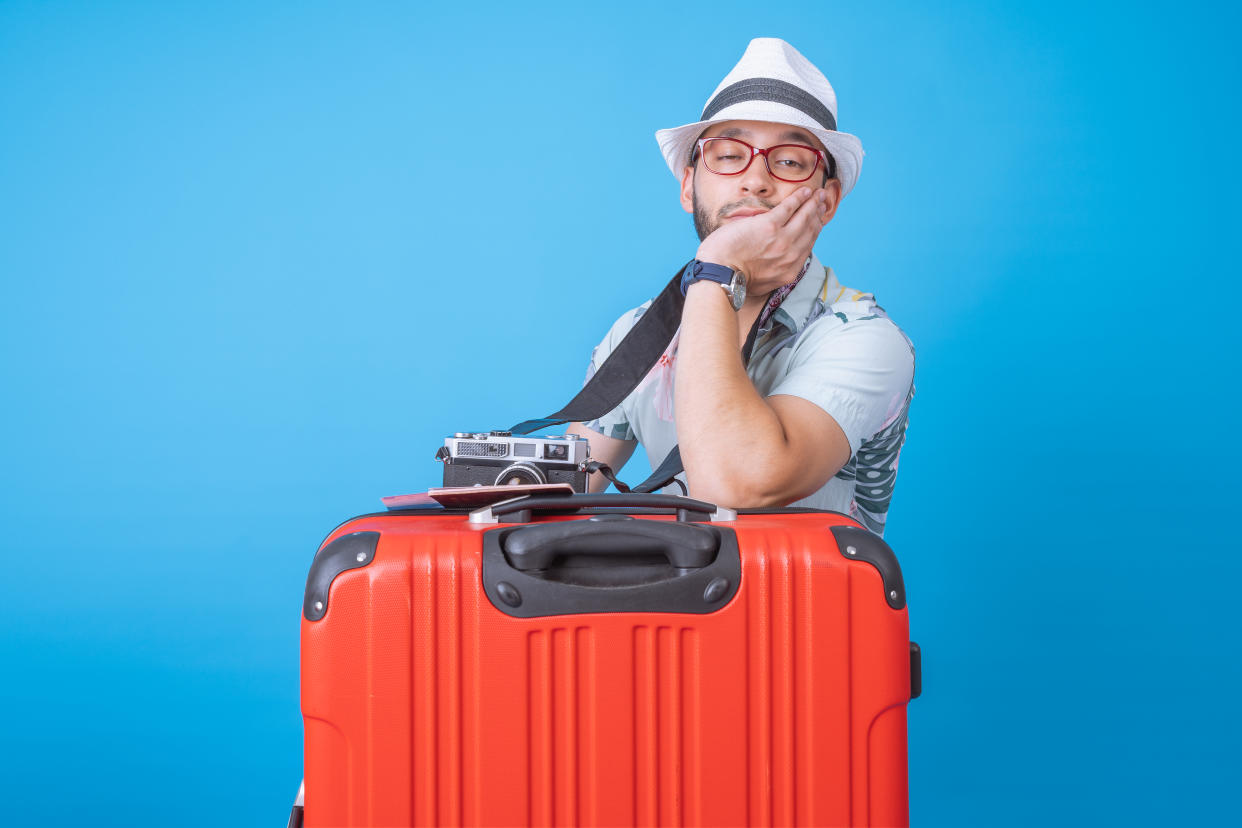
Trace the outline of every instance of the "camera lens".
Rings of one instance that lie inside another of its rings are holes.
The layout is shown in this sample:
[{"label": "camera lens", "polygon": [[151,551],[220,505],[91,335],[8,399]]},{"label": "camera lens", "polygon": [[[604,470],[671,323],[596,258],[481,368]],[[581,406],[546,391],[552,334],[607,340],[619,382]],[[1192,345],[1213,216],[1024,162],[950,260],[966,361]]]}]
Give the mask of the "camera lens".
[{"label": "camera lens", "polygon": [[502,470],[495,480],[495,485],[530,485],[547,483],[547,479],[542,470],[533,464],[518,462],[510,465]]}]

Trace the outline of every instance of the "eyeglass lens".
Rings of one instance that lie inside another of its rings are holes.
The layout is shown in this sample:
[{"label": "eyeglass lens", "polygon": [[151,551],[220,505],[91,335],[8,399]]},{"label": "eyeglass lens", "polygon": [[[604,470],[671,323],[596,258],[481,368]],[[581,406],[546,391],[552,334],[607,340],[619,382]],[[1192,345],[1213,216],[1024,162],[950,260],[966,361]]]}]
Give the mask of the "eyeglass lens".
[{"label": "eyeglass lens", "polygon": [[[767,150],[765,158],[770,173],[776,178],[791,182],[805,181],[813,174],[818,160],[818,154],[810,148],[794,145],[780,145]],[[749,146],[733,139],[718,138],[706,141],[703,146],[703,158],[708,169],[715,174],[728,175],[740,173],[751,163],[754,154]]]}]

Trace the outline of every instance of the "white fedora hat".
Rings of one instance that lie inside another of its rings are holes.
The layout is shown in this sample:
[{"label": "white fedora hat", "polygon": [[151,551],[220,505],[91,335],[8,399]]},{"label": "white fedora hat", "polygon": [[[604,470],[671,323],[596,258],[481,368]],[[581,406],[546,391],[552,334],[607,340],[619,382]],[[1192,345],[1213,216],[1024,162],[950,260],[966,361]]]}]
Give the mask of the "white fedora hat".
[{"label": "white fedora hat", "polygon": [[859,176],[863,155],[861,142],[853,135],[836,130],[837,103],[835,94],[826,77],[791,45],[778,38],[756,38],[751,41],[741,59],[722,81],[707,101],[699,121],[674,128],[656,131],[656,137],[669,168],[678,179],[690,161],[692,149],[703,131],[713,124],[733,120],[751,120],[788,124],[806,129],[816,136],[834,158],[843,196],[851,191]]}]

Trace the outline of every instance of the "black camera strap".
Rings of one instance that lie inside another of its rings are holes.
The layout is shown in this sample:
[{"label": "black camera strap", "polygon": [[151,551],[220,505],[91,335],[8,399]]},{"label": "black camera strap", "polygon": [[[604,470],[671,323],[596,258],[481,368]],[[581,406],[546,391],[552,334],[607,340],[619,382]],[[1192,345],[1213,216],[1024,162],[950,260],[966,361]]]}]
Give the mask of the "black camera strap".
[{"label": "black camera strap", "polygon": [[582,422],[597,419],[615,408],[632,392],[664,353],[679,327],[684,300],[680,290],[680,281],[683,265],[604,362],[570,402],[561,409],[545,418],[524,421],[508,429],[515,434],[527,434],[545,427],[571,422]]},{"label": "black camera strap", "polygon": [[[560,410],[543,418],[522,421],[508,430],[514,434],[528,434],[546,427],[572,422],[584,422],[602,417],[622,403],[649,372],[669,346],[680,325],[684,301],[680,288],[683,265],[604,362],[571,401]],[[679,446],[674,446],[650,477],[631,489],[637,493],[649,493],[664,488],[683,470]],[[761,313],[750,330],[742,352],[743,364],[748,364],[758,331]]]}]

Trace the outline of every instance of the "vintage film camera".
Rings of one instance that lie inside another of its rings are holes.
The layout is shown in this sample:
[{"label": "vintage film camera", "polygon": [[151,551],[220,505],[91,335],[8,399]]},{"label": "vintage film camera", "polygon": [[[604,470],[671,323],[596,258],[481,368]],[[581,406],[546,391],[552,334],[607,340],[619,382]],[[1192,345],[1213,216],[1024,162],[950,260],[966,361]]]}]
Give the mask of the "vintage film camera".
[{"label": "vintage film camera", "polygon": [[589,442],[578,435],[547,436],[543,437],[515,436],[506,431],[492,431],[484,433],[459,432],[445,440],[444,446],[437,451],[436,458],[444,463],[443,486],[448,487],[569,483],[576,492],[586,492],[588,472],[585,467],[589,457]]}]

